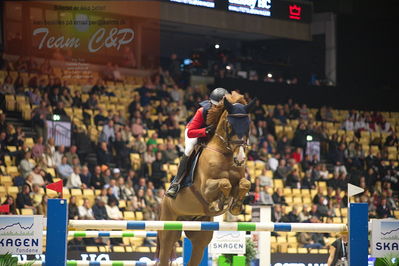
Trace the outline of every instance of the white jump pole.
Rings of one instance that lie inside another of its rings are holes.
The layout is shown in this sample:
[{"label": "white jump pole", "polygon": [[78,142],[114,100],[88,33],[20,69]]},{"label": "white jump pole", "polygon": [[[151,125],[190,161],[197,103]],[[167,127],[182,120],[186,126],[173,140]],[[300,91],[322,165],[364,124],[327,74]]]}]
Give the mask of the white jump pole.
[{"label": "white jump pole", "polygon": [[347,231],[347,226],[343,224],[315,223],[288,223],[250,222],[207,222],[185,221],[117,221],[103,220],[99,221],[93,220],[69,220],[69,226],[70,228],[82,230],[84,229],[111,230],[145,230],[154,231],[171,230],[208,231],[266,231],[301,232],[317,232],[321,233],[338,232],[342,232]]}]

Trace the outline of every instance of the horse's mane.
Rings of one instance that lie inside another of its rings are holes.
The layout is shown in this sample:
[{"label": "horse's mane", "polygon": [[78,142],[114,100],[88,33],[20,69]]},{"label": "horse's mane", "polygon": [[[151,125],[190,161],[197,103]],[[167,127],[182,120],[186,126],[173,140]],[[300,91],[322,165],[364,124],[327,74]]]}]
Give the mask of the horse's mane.
[{"label": "horse's mane", "polygon": [[[213,125],[216,127],[222,114],[225,109],[225,107],[223,101],[221,101],[218,105],[214,105],[211,109],[208,110],[207,118],[206,121],[207,125]],[[229,102],[233,104],[236,103],[247,104],[246,100],[245,100],[244,96],[235,91],[234,91],[230,94],[226,94],[225,97]]]}]

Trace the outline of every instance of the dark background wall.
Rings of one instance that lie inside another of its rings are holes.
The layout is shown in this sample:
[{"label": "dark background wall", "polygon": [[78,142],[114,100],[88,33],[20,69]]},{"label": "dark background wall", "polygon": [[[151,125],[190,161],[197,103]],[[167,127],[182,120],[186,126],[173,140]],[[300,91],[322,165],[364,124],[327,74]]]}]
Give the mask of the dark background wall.
[{"label": "dark background wall", "polygon": [[369,90],[357,88],[349,86],[336,86],[338,87],[328,86],[290,85],[238,79],[227,78],[217,82],[217,85],[222,86],[229,90],[240,90],[242,93],[249,92],[251,96],[255,96],[262,100],[263,103],[268,104],[286,103],[288,98],[293,98],[295,102],[305,103],[312,107],[319,107],[323,105],[328,105],[338,109],[378,110],[381,111],[399,111],[398,96],[397,90],[395,93],[378,90]]}]

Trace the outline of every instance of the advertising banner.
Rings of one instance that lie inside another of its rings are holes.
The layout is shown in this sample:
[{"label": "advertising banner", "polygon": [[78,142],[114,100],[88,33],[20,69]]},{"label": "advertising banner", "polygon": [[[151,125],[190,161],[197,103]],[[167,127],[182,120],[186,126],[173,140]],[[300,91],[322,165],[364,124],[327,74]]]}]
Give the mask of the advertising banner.
[{"label": "advertising banner", "polygon": [[213,238],[209,246],[209,253],[214,255],[219,254],[245,254],[245,248],[246,244],[245,239],[245,232],[243,231],[234,232],[224,231],[215,231],[213,237]]},{"label": "advertising banner", "polygon": [[4,9],[5,37],[5,53],[23,56],[34,56],[64,62],[67,70],[87,71],[90,63],[104,65],[110,63],[119,67],[138,68],[142,66],[149,67],[153,64],[158,64],[159,58],[159,4],[155,1],[110,1],[106,2],[86,1],[42,1],[38,2],[24,1],[6,1]]},{"label": "advertising banner", "polygon": [[0,215],[0,254],[4,254],[8,253],[16,255],[21,254],[42,254],[43,220],[43,216],[37,215],[32,216],[12,215]]},{"label": "advertising banner", "polygon": [[389,219],[372,219],[371,224],[371,239],[370,243],[371,247],[371,256],[379,258],[389,255],[394,255],[399,257],[399,220]]}]

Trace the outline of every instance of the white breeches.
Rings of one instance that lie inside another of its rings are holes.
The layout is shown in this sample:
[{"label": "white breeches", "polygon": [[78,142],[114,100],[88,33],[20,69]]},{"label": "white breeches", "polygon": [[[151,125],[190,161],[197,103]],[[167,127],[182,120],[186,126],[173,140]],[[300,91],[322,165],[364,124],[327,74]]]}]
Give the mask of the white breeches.
[{"label": "white breeches", "polygon": [[195,145],[197,144],[198,138],[189,138],[187,135],[187,133],[188,129],[185,129],[185,148],[184,153],[186,156],[190,156],[193,150]]}]

